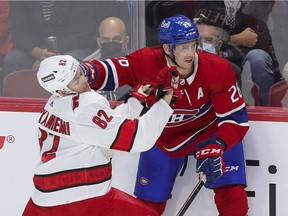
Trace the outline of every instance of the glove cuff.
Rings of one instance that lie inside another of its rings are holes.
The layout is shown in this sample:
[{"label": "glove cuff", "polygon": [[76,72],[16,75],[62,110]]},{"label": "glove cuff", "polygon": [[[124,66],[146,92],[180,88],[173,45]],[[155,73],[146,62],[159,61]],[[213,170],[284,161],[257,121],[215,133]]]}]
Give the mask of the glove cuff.
[{"label": "glove cuff", "polygon": [[225,151],[227,147],[225,141],[219,138],[215,138],[215,143],[220,144],[218,145],[222,146],[223,150]]},{"label": "glove cuff", "polygon": [[212,143],[205,147],[197,150],[196,153],[196,159],[198,160],[204,158],[214,157],[218,157],[223,155],[223,148],[217,144],[216,143]]},{"label": "glove cuff", "polygon": [[222,156],[223,153],[226,148],[226,145],[224,141],[220,139],[214,139],[210,138],[200,143],[196,146],[195,158],[198,160],[202,158],[215,157]]}]

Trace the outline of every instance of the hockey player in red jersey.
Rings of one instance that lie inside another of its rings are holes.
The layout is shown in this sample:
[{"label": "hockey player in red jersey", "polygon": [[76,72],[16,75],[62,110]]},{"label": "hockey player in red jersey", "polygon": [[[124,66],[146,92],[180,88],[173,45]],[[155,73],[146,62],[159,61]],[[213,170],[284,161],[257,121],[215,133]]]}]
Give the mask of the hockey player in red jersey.
[{"label": "hockey player in red jersey", "polygon": [[[35,188],[32,198],[28,202],[23,214],[25,216],[45,216],[49,215],[60,216],[70,215],[85,216],[117,216],[121,215],[130,216],[138,215],[145,216],[159,216],[157,212],[143,202],[115,188],[111,188],[112,172],[111,160],[115,150],[130,152],[145,152],[153,146],[173,112],[169,104],[176,95],[179,84],[179,72],[167,70],[161,72],[161,77],[155,83],[145,83],[137,85],[130,94],[131,96],[126,103],[112,109],[107,99],[91,89],[84,74],[86,68],[79,61],[68,55],[59,55],[45,59],[41,62],[37,77],[41,86],[53,94],[47,102],[38,122],[39,130],[39,140],[41,159],[36,167],[33,180]],[[139,101],[154,104],[146,114],[139,117],[143,107]],[[164,86],[164,90],[160,96],[161,91],[155,91],[156,86]]]},{"label": "hockey player in red jersey", "polygon": [[[147,152],[141,153],[139,163],[135,189],[135,196],[149,204],[162,214],[165,208],[166,202],[170,197],[176,177],[186,160],[187,156],[191,155],[195,157],[197,161],[196,166],[197,172],[203,172],[206,176],[206,187],[214,190],[215,194],[214,198],[220,216],[246,216],[248,209],[247,195],[245,191],[246,181],[245,164],[242,140],[249,128],[247,112],[243,97],[236,82],[234,72],[228,61],[222,58],[204,51],[197,50],[199,33],[194,23],[188,18],[182,15],[175,16],[163,19],[158,28],[158,35],[161,46],[142,48],[124,57],[108,59],[104,61],[95,60],[86,63],[90,72],[87,76],[91,87],[96,90],[112,90],[125,84],[132,86],[145,81],[154,82],[156,76],[162,68],[176,66],[183,77],[180,81],[181,99],[172,107],[174,111],[155,146]],[[231,167],[238,167],[232,170]]]}]

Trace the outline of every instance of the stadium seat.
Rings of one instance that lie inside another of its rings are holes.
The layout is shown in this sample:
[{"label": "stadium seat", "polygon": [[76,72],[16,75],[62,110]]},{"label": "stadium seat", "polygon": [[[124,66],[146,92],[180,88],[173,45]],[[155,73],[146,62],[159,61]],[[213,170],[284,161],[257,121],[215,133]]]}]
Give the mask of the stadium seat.
[{"label": "stadium seat", "polygon": [[260,93],[259,86],[251,80],[245,79],[246,80],[242,80],[242,88],[241,90],[245,100],[246,105],[251,106],[259,106],[260,104]]},{"label": "stadium seat", "polygon": [[251,91],[252,96],[254,100],[254,104],[255,106],[259,106],[260,104],[260,93],[259,86],[255,83],[251,81],[250,81],[252,86]]},{"label": "stadium seat", "polygon": [[9,97],[18,97],[37,98],[47,98],[51,96],[51,94],[43,89],[39,84],[36,75],[37,70],[31,70],[21,70],[13,72],[7,75],[3,78],[2,95],[2,96]]},{"label": "stadium seat", "polygon": [[276,83],[271,86],[269,90],[268,99],[268,106],[279,107],[283,107],[283,105],[285,106],[282,101],[286,94],[288,89],[288,85],[286,80],[282,80],[282,81]]}]

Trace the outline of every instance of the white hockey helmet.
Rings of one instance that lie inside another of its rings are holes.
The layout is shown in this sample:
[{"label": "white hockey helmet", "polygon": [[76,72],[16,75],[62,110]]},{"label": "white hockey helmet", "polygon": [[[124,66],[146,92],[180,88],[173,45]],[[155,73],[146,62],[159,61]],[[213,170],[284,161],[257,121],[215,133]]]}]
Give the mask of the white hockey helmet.
[{"label": "white hockey helmet", "polygon": [[76,59],[69,55],[57,55],[55,56],[49,57],[43,60],[40,64],[39,70],[38,70],[37,74],[37,78],[40,85],[46,90],[53,94],[60,96],[57,92],[59,90],[65,91],[67,93],[77,93],[75,92],[70,90],[67,86],[72,80],[77,72],[77,71],[79,67],[79,63]]}]

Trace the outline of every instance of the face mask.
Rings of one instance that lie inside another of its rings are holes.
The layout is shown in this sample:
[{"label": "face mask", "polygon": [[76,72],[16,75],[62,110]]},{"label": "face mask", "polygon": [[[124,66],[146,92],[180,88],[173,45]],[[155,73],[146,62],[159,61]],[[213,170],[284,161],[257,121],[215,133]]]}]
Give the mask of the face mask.
[{"label": "face mask", "polygon": [[214,45],[212,44],[207,43],[203,42],[202,43],[202,49],[210,53],[215,54],[216,54],[216,50]]},{"label": "face mask", "polygon": [[116,57],[120,57],[124,55],[125,55],[125,53],[122,48],[123,43],[112,42],[109,42],[105,43],[101,43],[101,47],[100,50],[102,59],[112,58]]}]

